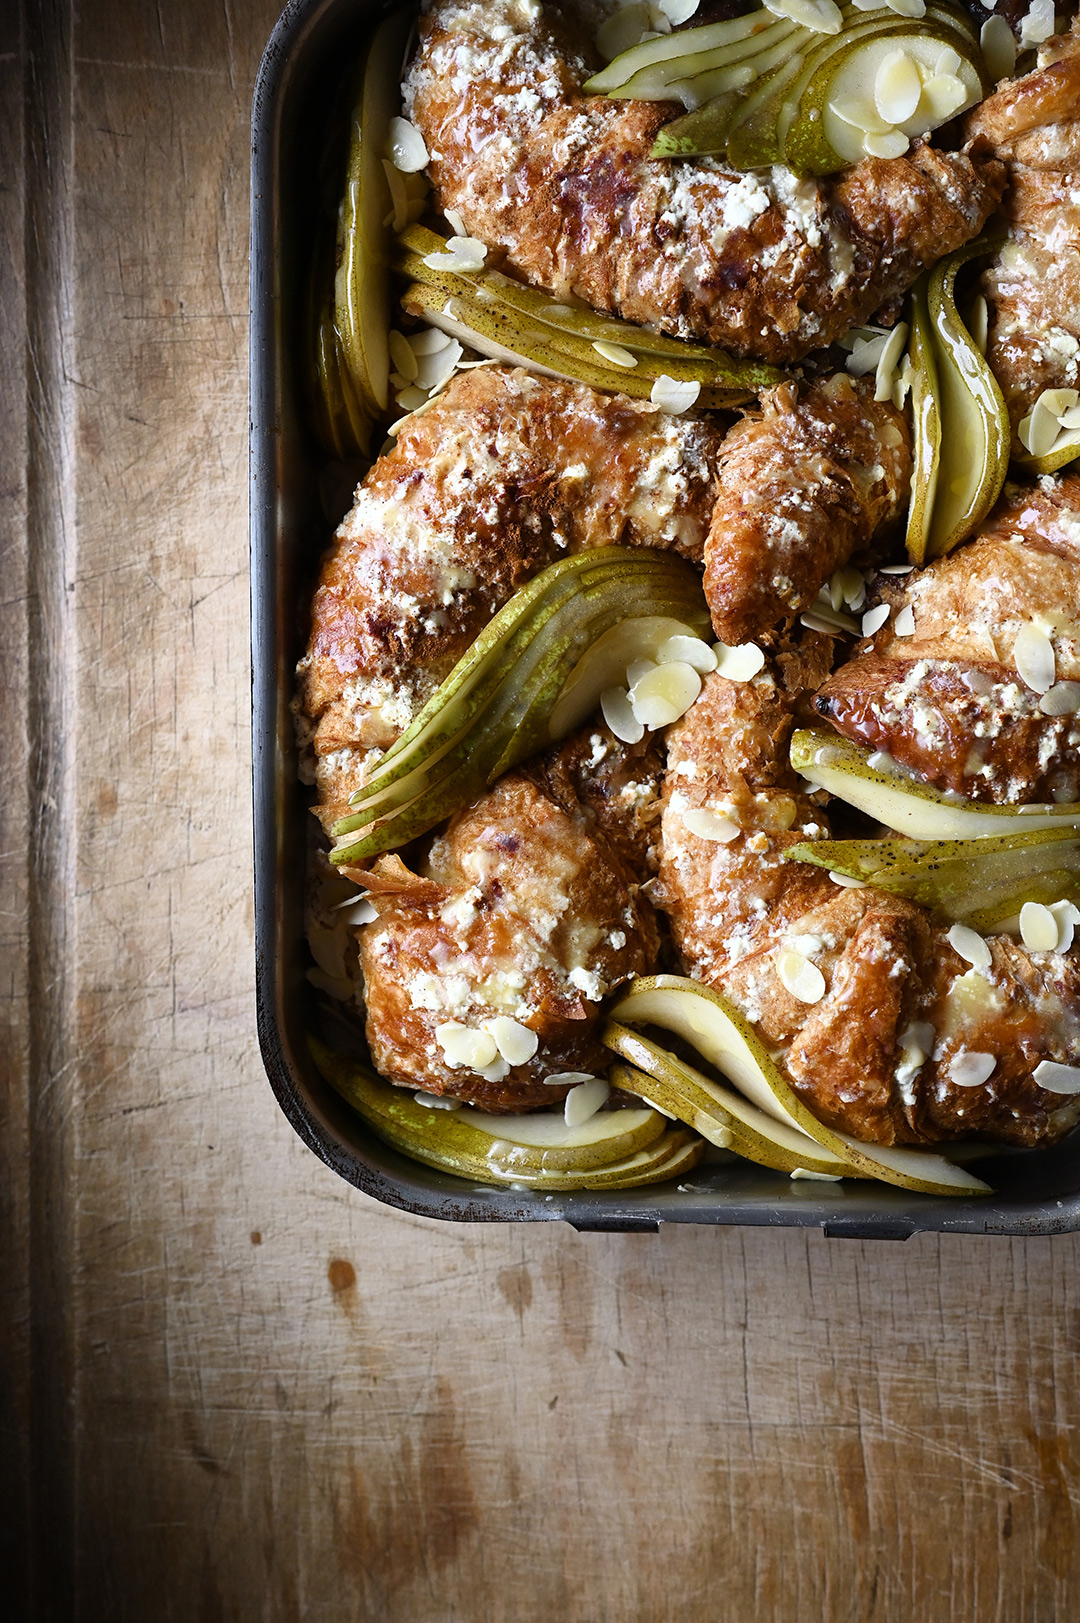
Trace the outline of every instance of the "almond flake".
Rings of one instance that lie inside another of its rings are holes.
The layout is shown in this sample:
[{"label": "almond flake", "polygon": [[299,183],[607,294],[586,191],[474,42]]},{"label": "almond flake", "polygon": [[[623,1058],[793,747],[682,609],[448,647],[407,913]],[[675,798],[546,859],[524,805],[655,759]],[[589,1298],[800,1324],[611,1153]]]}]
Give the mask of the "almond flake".
[{"label": "almond flake", "polygon": [[1018,673],[1027,686],[1037,693],[1045,694],[1055,685],[1056,663],[1054,647],[1048,635],[1041,627],[1029,622],[1022,627],[1013,645],[1012,658]]},{"label": "almond flake", "polygon": [[1073,1094],[1080,1093],[1080,1066],[1072,1066],[1043,1059],[1034,1069],[1033,1078],[1039,1086],[1047,1091],[1062,1094]]},{"label": "almond flake", "polygon": [[918,106],[923,87],[916,62],[902,48],[886,53],[882,59],[875,76],[874,89],[874,102],[878,112],[883,119],[894,125],[902,124],[914,114]]},{"label": "almond flake", "polygon": [[484,1022],[484,1028],[494,1039],[500,1056],[512,1066],[526,1063],[534,1057],[538,1048],[538,1038],[536,1033],[513,1018],[506,1016],[499,1016]]},{"label": "almond flake", "polygon": [[1021,908],[1019,919],[1021,939],[1030,952],[1052,952],[1058,949],[1060,935],[1059,922],[1048,906],[1034,902],[1025,902]]},{"label": "almond flake", "polygon": [[966,1088],[980,1086],[987,1082],[995,1070],[997,1061],[994,1055],[968,1050],[960,1050],[952,1059],[948,1068],[948,1075],[954,1085]]},{"label": "almond flake", "polygon": [[1011,27],[1003,16],[993,15],[984,23],[980,32],[980,47],[991,79],[996,82],[1010,77],[1014,70],[1017,52],[1016,40]]},{"label": "almond flake", "polygon": [[882,603],[868,610],[862,617],[861,631],[864,637],[872,636],[885,625],[889,618],[891,611],[890,604]]},{"label": "almond flake", "polygon": [[777,975],[785,989],[795,998],[807,1004],[815,1004],[825,995],[826,983],[824,977],[815,964],[801,954],[790,949],[785,949],[778,954],[776,962]]},{"label": "almond flake", "polygon": [[464,1066],[477,1072],[497,1061],[498,1055],[496,1040],[489,1032],[474,1030],[456,1021],[450,1021],[441,1024],[435,1028],[436,1041],[442,1049],[447,1063],[453,1067]]},{"label": "almond flake", "polygon": [[907,605],[900,610],[895,617],[893,629],[897,636],[912,636],[915,632],[915,620],[913,606]]},{"label": "almond flake", "polygon": [[623,688],[613,686],[601,693],[600,706],[605,722],[615,737],[626,743],[634,744],[641,740],[645,731],[644,725],[636,718],[627,692]]},{"label": "almond flake", "polygon": [[901,157],[907,152],[909,145],[909,137],[902,131],[895,128],[881,134],[867,133],[864,137],[862,145],[867,155],[884,159],[893,159]]},{"label": "almond flake", "polygon": [[630,693],[630,703],[635,718],[651,731],[677,721],[691,707],[701,691],[701,677],[693,667],[683,662],[673,662],[654,667],[635,683]]},{"label": "almond flake", "polygon": [[605,1079],[593,1078],[574,1086],[564,1100],[564,1118],[567,1126],[571,1128],[581,1126],[595,1115],[607,1100],[611,1089]]},{"label": "almond flake", "polygon": [[703,840],[716,843],[728,843],[738,836],[741,831],[739,825],[729,818],[703,807],[687,809],[682,815],[683,825],[690,833]]},{"label": "almond flake", "polygon": [[396,168],[403,172],[416,172],[424,169],[429,162],[429,154],[422,134],[417,127],[402,117],[393,117],[390,122],[388,155]]},{"label": "almond flake", "polygon": [[653,383],[650,394],[651,404],[674,415],[679,415],[693,407],[699,397],[701,386],[697,381],[679,382],[663,373]]},{"label": "almond flake", "polygon": [[675,633],[658,648],[656,657],[659,665],[679,661],[690,665],[704,675],[717,669],[717,658],[712,648],[702,639]]},{"label": "almond flake", "polygon": [[1057,716],[1080,713],[1080,682],[1070,681],[1057,682],[1040,697],[1038,708],[1042,714],[1050,716]]},{"label": "almond flake", "polygon": [[606,340],[594,340],[592,346],[600,356],[614,365],[628,369],[638,366],[638,358],[624,347]]},{"label": "almond flake", "polygon": [[983,937],[973,929],[956,923],[948,932],[947,939],[949,943],[961,958],[978,970],[986,970],[991,967],[992,957],[990,949]]},{"label": "almond flake", "polygon": [[736,682],[749,681],[763,669],[765,662],[765,654],[756,644],[750,643],[732,646],[717,642],[714,646],[717,657],[717,672],[725,679]]}]

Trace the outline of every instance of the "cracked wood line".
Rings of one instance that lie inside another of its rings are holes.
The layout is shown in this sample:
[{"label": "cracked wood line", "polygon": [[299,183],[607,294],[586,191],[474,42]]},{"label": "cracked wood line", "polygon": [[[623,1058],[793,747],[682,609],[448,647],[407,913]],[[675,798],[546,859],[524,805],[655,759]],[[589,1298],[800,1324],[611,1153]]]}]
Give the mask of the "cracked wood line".
[{"label": "cracked wood line", "polygon": [[[246,562],[247,121],[255,72],[277,0],[190,0],[183,7],[90,0],[33,8],[34,27],[0,7],[1,161],[0,314],[7,364],[0,497],[9,524],[0,625],[9,793],[3,798],[5,1014],[3,1332],[6,1363],[5,1571],[33,1620],[58,1596],[75,1597],[64,1617],[329,1623],[660,1623],[668,1618],[1051,1621],[1080,1611],[1077,1242],[923,1236],[902,1245],[832,1242],[798,1231],[668,1229],[656,1236],[577,1235],[560,1227],[445,1226],[379,1207],[342,1184],[305,1149],[278,1112],[257,1058],[252,991]],[[54,821],[36,879],[25,858],[33,811],[26,755],[53,763],[37,803]],[[19,1514],[34,1461],[38,1536]],[[28,381],[23,320],[46,368]],[[44,89],[22,123],[24,85]],[[31,433],[23,389],[45,417]],[[40,944],[27,982],[28,935]],[[52,718],[63,738],[34,736]]]}]

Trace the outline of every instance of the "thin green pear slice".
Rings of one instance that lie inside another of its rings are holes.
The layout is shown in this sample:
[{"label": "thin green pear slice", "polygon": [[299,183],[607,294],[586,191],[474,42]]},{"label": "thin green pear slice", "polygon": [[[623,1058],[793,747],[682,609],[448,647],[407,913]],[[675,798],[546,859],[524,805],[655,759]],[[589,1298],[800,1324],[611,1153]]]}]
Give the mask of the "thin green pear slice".
[{"label": "thin green pear slice", "polygon": [[696,107],[730,91],[746,91],[791,57],[792,52],[801,43],[796,35],[806,36],[805,30],[789,28],[764,47],[756,51],[728,64],[701,70],[671,83],[666,90],[652,97],[644,96],[638,99],[681,99],[687,106]]},{"label": "thin green pear slice", "polygon": [[[565,683],[567,663],[573,669],[574,653],[597,628],[602,635],[605,623],[594,618],[576,625],[572,636],[541,648],[538,643],[497,691],[490,705],[477,713],[470,713],[460,730],[438,751],[434,760],[423,756],[414,768],[387,786],[377,778],[364,788],[358,810],[334,826],[334,833],[345,838],[332,854],[334,863],[350,863],[409,841],[466,805],[506,771],[550,741],[550,713]],[[367,829],[360,842],[349,838],[356,829]],[[524,681],[519,668],[529,665]]]},{"label": "thin green pear slice", "polygon": [[401,64],[413,17],[412,8],[406,7],[391,12],[376,28],[362,69],[360,91],[352,119],[344,195],[339,217],[338,264],[335,280],[335,321],[346,364],[366,412],[376,419],[387,407],[389,368],[389,295],[387,271],[387,229],[383,221],[391,202],[382,160],[387,148],[391,120],[399,109]]},{"label": "thin green pear slice", "polygon": [[[354,803],[365,800],[436,754],[447,742],[458,739],[462,727],[484,712],[501,688],[520,695],[525,674],[536,666],[523,664],[531,647],[533,663],[546,647],[539,637],[555,620],[556,647],[563,658],[580,621],[592,626],[602,654],[611,620],[623,612],[627,618],[638,619],[635,611],[649,601],[654,589],[660,593],[658,605],[677,605],[676,623],[693,634],[707,630],[706,608],[695,573],[680,561],[646,549],[598,548],[558,561],[519,589],[482,631],[398,740],[387,750],[371,780],[353,796]],[[573,695],[582,680],[594,687],[606,672],[593,673],[592,643],[562,682],[568,693],[568,723],[574,726],[578,711]],[[639,629],[626,633],[631,647],[643,647],[645,658],[659,629],[652,624],[657,616],[641,616]],[[598,629],[596,609],[607,624]]]},{"label": "thin green pear slice", "polygon": [[770,24],[738,43],[719,50],[705,50],[669,58],[641,69],[609,94],[612,98],[651,101],[676,99],[683,85],[693,85],[695,80],[718,81],[718,90],[749,82],[790,54],[793,40],[798,36],[805,37],[808,32],[790,19],[770,18]]},{"label": "thin green pear slice", "polygon": [[333,316],[333,286],[332,239],[322,242],[314,258],[308,286],[307,327],[310,350],[310,399],[314,429],[325,450],[338,459],[369,453],[372,421],[361,405],[345,364]]},{"label": "thin green pear slice", "polygon": [[758,1109],[740,1094],[717,1083],[638,1032],[612,1020],[601,1035],[605,1044],[628,1063],[624,1073],[618,1066],[609,1074],[612,1081],[690,1126],[716,1146],[731,1151],[755,1163],[787,1174],[800,1170],[830,1176],[852,1176],[851,1165],[828,1152],[801,1130],[791,1127]]},{"label": "thin green pear slice", "polygon": [[1034,457],[1026,454],[1016,455],[1014,459],[1018,467],[1039,477],[1056,473],[1080,456],[1080,431],[1073,431],[1057,441],[1050,452],[1040,457]]},{"label": "thin green pear slice", "polygon": [[[552,731],[552,716],[565,690],[569,698],[556,719],[566,730],[596,705],[611,676],[606,659],[586,659],[592,647],[622,620],[643,620],[641,647],[656,647],[657,620],[674,621],[694,634],[708,630],[708,612],[695,571],[678,558],[644,549],[603,548],[558,562],[510,600],[473,644],[397,745],[353,798],[358,809],[333,827],[339,842],[330,855],[336,865],[352,863],[407,842],[470,802],[503,772],[564,733]],[[545,591],[553,576],[558,592]],[[360,840],[350,838],[359,829],[367,829]]]},{"label": "thin green pear slice", "polygon": [[583,88],[588,95],[613,94],[643,71],[707,53],[720,53],[742,48],[776,26],[779,19],[761,8],[739,18],[701,26],[645,41],[621,53],[586,82]]},{"label": "thin green pear slice", "polygon": [[[431,268],[415,243],[423,228],[411,228],[395,260],[395,268],[415,279],[401,298],[403,308],[494,359],[529,367],[553,377],[567,377],[597,388],[650,399],[653,385],[662,375],[699,384],[698,406],[715,409],[743,402],[751,395],[785,380],[783,372],[759,362],[737,361],[723,351],[673,339],[571,307],[537,290],[528,289],[497,272],[463,274]],[[628,351],[629,361],[612,361],[604,351],[606,345]],[[442,240],[435,237],[432,252],[442,250]]]},{"label": "thin green pear slice", "polygon": [[865,36],[878,37],[886,26],[896,33],[906,25],[893,14],[892,25],[883,24],[878,14],[845,24],[841,32],[833,35],[811,35],[797,53],[762,81],[760,98],[751,95],[744,112],[732,128],[727,147],[728,160],[739,169],[754,168],[776,163],[786,163],[785,140],[805,92],[819,70],[827,64],[846,56]]},{"label": "thin green pear slice", "polygon": [[496,1184],[512,1183],[554,1191],[598,1187],[630,1187],[637,1183],[659,1181],[686,1171],[700,1159],[702,1144],[683,1131],[673,1131],[652,1108],[600,1112],[578,1128],[567,1128],[561,1114],[496,1116],[465,1106],[452,1111],[425,1105],[410,1092],[387,1083],[367,1069],[334,1053],[311,1035],[308,1043],[316,1064],[328,1083],[387,1143],[420,1162],[475,1181]]},{"label": "thin green pear slice", "polygon": [[[663,372],[679,382],[696,382],[709,401],[716,397],[709,391],[722,388],[721,403],[730,404],[733,396],[726,380],[735,371],[720,367],[715,356],[705,359],[683,354],[661,356],[639,344],[634,352],[614,339],[592,340],[553,323],[539,325],[534,317],[523,315],[497,295],[489,300],[486,288],[473,289],[463,277],[456,291],[425,281],[409,288],[401,301],[406,309],[484,353],[491,348],[491,357],[528,365],[538,363],[552,376],[569,377],[592,387],[629,394],[637,398],[650,398],[653,385]],[[613,363],[596,342],[616,351],[627,349],[630,364]]]},{"label": "thin green pear slice", "polygon": [[813,783],[900,834],[918,840],[965,840],[1020,830],[1056,829],[1080,825],[1080,803],[1062,804],[992,805],[973,802],[923,783],[897,764],[870,765],[870,752],[839,735],[815,729],[797,730],[791,737],[790,756],[792,767]]},{"label": "thin green pear slice", "polygon": [[661,128],[657,135],[650,156],[657,159],[726,154],[728,136],[744,109],[748,100],[749,90],[733,90],[711,98],[695,109]]},{"label": "thin green pear slice", "polygon": [[[804,71],[808,51],[796,53],[765,76],[747,95],[725,135],[726,160],[735,168],[741,170],[767,166],[780,161],[779,118],[785,99]],[[676,120],[661,133],[667,146],[685,153],[684,143],[689,127],[688,120],[699,117],[697,112]],[[654,145],[653,156],[661,156]]]},{"label": "thin green pear slice", "polygon": [[941,435],[940,386],[927,294],[929,275],[926,271],[915,283],[910,297],[908,355],[911,377],[913,468],[905,544],[911,562],[921,566],[926,559],[930,527],[941,466]]},{"label": "thin green pear slice", "polygon": [[886,26],[825,63],[806,86],[784,140],[785,161],[798,174],[824,176],[867,157],[863,129],[843,116],[846,109],[873,106],[876,75],[886,57],[899,47],[932,78],[935,64],[945,47],[952,45],[960,59],[954,75],[963,85],[966,97],[961,107],[940,116],[923,107],[897,127],[910,138],[925,135],[980,100],[984,90],[978,46],[974,39],[926,19],[915,24]]},{"label": "thin green pear slice", "polygon": [[401,233],[394,262],[395,268],[414,281],[444,290],[448,297],[462,294],[488,302],[490,297],[518,312],[529,324],[551,330],[551,337],[543,335],[544,343],[569,334],[593,344],[599,341],[616,344],[632,353],[680,361],[701,361],[709,367],[707,382],[755,391],[783,382],[784,374],[762,363],[738,361],[716,348],[672,337],[561,300],[492,269],[466,274],[434,271],[424,263],[427,256],[446,251],[445,239],[416,223]]},{"label": "thin green pear slice", "polygon": [[715,990],[683,977],[662,975],[636,981],[628,994],[613,1007],[612,1018],[623,1023],[656,1025],[671,1031],[693,1045],[753,1103],[766,1114],[806,1134],[836,1158],[862,1174],[904,1188],[940,1195],[983,1194],[989,1186],[943,1157],[923,1150],[890,1148],[864,1143],[822,1125],[802,1101],[755,1031],[733,1004]]},{"label": "thin green pear slice", "polygon": [[[585,582],[591,587],[602,586],[611,575],[619,577],[623,564],[632,564],[634,574],[646,574],[651,559],[636,556],[627,549],[597,549],[557,561],[518,589],[474,640],[447,677],[401,735],[385,752],[376,771],[380,784],[389,783],[413,768],[407,763],[390,768],[404,756],[431,756],[446,742],[457,737],[464,720],[457,711],[469,700],[469,714],[477,711],[488,702],[523,653],[554,616],[580,596]],[[352,799],[368,798],[371,782]]]},{"label": "thin green pear slice", "polygon": [[[468,701],[466,720],[487,705],[512,672],[520,692],[526,667],[519,662],[551,620],[564,612],[589,613],[598,594],[604,594],[607,610],[617,606],[613,588],[626,582],[628,564],[630,583],[624,605],[630,615],[647,600],[652,585],[659,581],[665,603],[679,590],[680,621],[705,630],[703,602],[695,576],[683,565],[672,572],[662,555],[645,549],[595,548],[557,561],[519,589],[481,632],[400,737],[385,751],[376,770],[381,786],[399,778],[416,763],[394,765],[405,754],[429,756],[458,734],[463,723],[459,710]],[[357,802],[370,794],[370,784],[352,797]]]},{"label": "thin green pear slice", "polygon": [[468,292],[447,294],[431,283],[415,283],[400,298],[404,311],[425,321],[490,359],[530,369],[546,376],[579,382],[599,391],[624,394],[639,399],[651,399],[653,386],[664,372],[681,382],[695,382],[700,390],[694,405],[699,409],[725,409],[746,401],[750,391],[745,387],[701,382],[702,363],[693,361],[644,359],[632,367],[605,363],[602,353],[589,345],[575,354],[573,340],[524,325],[512,309],[495,303],[487,304]]},{"label": "thin green pear slice", "polygon": [[936,352],[942,428],[936,491],[926,536],[925,557],[931,559],[945,555],[975,531],[996,500],[1007,474],[1011,435],[1009,419],[1001,389],[957,312],[954,286],[959,269],[970,259],[995,251],[998,243],[981,239],[954,252],[930,270],[927,288],[927,302]]},{"label": "thin green pear slice", "polygon": [[1065,827],[961,840],[926,841],[904,840],[817,840],[792,846],[783,853],[785,860],[810,863],[930,907],[949,920],[980,929],[1017,915],[1025,902],[1080,901],[1080,828]]}]

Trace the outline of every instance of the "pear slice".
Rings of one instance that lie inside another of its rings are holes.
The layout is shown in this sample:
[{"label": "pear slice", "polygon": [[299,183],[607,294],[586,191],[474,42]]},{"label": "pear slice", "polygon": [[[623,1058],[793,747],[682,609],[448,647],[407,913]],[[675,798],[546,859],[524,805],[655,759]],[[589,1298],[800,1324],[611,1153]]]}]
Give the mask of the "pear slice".
[{"label": "pear slice", "polygon": [[1049,453],[1040,457],[1034,457],[1027,454],[1015,455],[1014,460],[1018,467],[1039,477],[1055,474],[1080,456],[1080,431],[1076,431],[1060,439]]},{"label": "pear slice", "polygon": [[402,308],[482,354],[506,364],[522,366],[554,378],[566,378],[600,391],[626,394],[637,399],[651,399],[653,386],[664,372],[678,382],[696,382],[700,390],[694,405],[701,409],[724,409],[747,400],[747,389],[704,381],[715,377],[716,369],[689,358],[655,360],[642,354],[631,367],[612,364],[588,341],[523,321],[513,309],[495,300],[488,302],[466,287],[450,293],[430,281],[412,284],[401,297]]},{"label": "pear slice", "polygon": [[788,18],[770,18],[769,23],[740,42],[721,50],[704,50],[668,58],[643,68],[608,94],[614,98],[650,101],[677,99],[684,85],[693,86],[696,80],[706,81],[710,86],[716,81],[716,89],[707,89],[707,94],[749,82],[790,54],[795,36],[805,36],[807,31]]},{"label": "pear slice", "polygon": [[509,306],[534,325],[552,329],[554,335],[570,334],[589,342],[606,341],[636,353],[675,359],[700,360],[713,369],[712,381],[756,390],[783,381],[783,374],[760,363],[736,361],[719,349],[677,338],[609,316],[601,315],[586,306],[561,301],[540,289],[529,286],[497,270],[486,269],[466,275],[434,272],[422,262],[429,254],[445,252],[445,239],[417,223],[400,233],[394,267],[414,280],[444,287],[448,295],[461,292],[487,300],[489,293],[501,304]]},{"label": "pear slice", "polygon": [[641,644],[629,628],[616,647],[654,649],[665,639],[658,621],[673,621],[693,635],[708,629],[708,612],[695,570],[673,555],[640,548],[599,548],[560,561],[529,582],[495,616],[352,800],[358,809],[333,826],[339,843],[330,854],[333,864],[350,864],[408,842],[477,797],[496,777],[564,733],[553,731],[552,718],[568,729],[598,704],[603,689],[611,684],[609,659],[588,655],[617,624],[641,620]]},{"label": "pear slice", "polygon": [[729,91],[711,98],[692,111],[662,127],[658,133],[650,154],[654,158],[679,158],[726,154],[729,134],[745,109],[750,93],[750,88]]},{"label": "pear slice", "polygon": [[315,304],[309,315],[313,355],[311,399],[314,427],[323,447],[341,461],[357,454],[369,455],[372,420],[359,400],[348,369],[345,365],[329,302],[325,300],[321,305]]},{"label": "pear slice", "polygon": [[894,22],[835,55],[820,68],[805,89],[784,141],[785,162],[798,174],[825,176],[866,157],[862,130],[841,115],[844,108],[863,103],[872,105],[876,76],[884,59],[899,47],[932,78],[935,64],[944,47],[952,45],[961,59],[954,74],[962,82],[967,98],[956,110],[942,116],[923,106],[897,127],[910,138],[924,135],[980,100],[985,90],[980,68],[981,56],[975,38],[932,22],[929,18],[905,25]]},{"label": "pear slice", "polygon": [[[621,95],[632,81],[646,72],[706,55],[711,57],[728,55],[746,48],[788,19],[778,19],[762,8],[741,17],[684,30],[645,41],[621,53],[584,83],[583,88],[588,95]],[[681,68],[673,73],[673,79],[685,76]]]},{"label": "pear slice", "polygon": [[846,22],[841,32],[833,35],[809,35],[805,44],[770,76],[762,80],[762,96],[749,98],[743,115],[733,126],[727,147],[728,159],[736,168],[743,169],[787,162],[785,147],[787,136],[807,89],[819,71],[829,64],[841,60],[864,38],[881,36],[883,28],[894,34],[904,29],[905,23],[890,12],[891,23],[883,23],[879,14]]},{"label": "pear slice", "polygon": [[344,195],[339,217],[338,264],[335,279],[335,322],[346,366],[366,414],[376,420],[387,408],[389,369],[389,294],[387,272],[387,228],[383,223],[391,202],[382,161],[388,145],[390,122],[399,110],[401,64],[414,17],[410,7],[391,12],[375,29],[361,73],[360,92],[352,118]]},{"label": "pear slice", "polygon": [[568,1128],[560,1112],[517,1116],[492,1115],[466,1105],[454,1111],[425,1106],[409,1091],[388,1084],[357,1063],[332,1052],[312,1035],[308,1042],[316,1064],[327,1081],[387,1143],[423,1163],[484,1183],[514,1183],[551,1190],[600,1187],[628,1187],[677,1175],[700,1159],[702,1145],[684,1132],[671,1131],[662,1116],[650,1108],[602,1111],[577,1128]]},{"label": "pear slice", "polygon": [[791,58],[793,52],[801,48],[807,39],[807,31],[789,26],[766,46],[764,35],[760,47],[754,52],[727,64],[695,71],[693,75],[678,79],[667,87],[666,95],[641,99],[679,99],[692,109],[731,91],[747,92],[773,70]]},{"label": "pear slice", "polygon": [[1080,902],[1080,827],[1065,827],[963,840],[921,841],[909,840],[821,840],[793,845],[783,852],[784,859],[814,864],[932,908],[949,920],[981,931],[1017,915],[1027,901],[1047,903],[1060,900]]},{"label": "pear slice", "polygon": [[887,768],[870,765],[870,752],[836,734],[815,729],[799,729],[791,737],[790,756],[792,767],[816,786],[840,798],[894,831],[915,840],[968,840],[1011,831],[1070,828],[1080,824],[1080,803],[1064,804],[991,805],[968,801],[950,791],[938,791],[894,763]]},{"label": "pear slice", "polygon": [[904,1149],[867,1144],[824,1126],[809,1111],[750,1024],[729,1001],[713,989],[683,977],[662,975],[638,980],[612,1010],[613,1019],[623,1023],[656,1025],[671,1031],[692,1044],[758,1108],[790,1128],[802,1131],[838,1160],[863,1175],[918,1192],[942,1195],[983,1194],[990,1191],[986,1183],[939,1155],[917,1149]]},{"label": "pear slice", "polygon": [[923,273],[915,283],[910,296],[908,355],[911,372],[911,400],[913,435],[913,467],[905,543],[909,558],[919,567],[925,562],[931,521],[941,465],[941,440],[940,385],[927,297],[928,273]]},{"label": "pear slice", "polygon": [[612,1070],[610,1079],[624,1090],[637,1093],[659,1109],[688,1124],[710,1142],[765,1167],[790,1174],[798,1170],[829,1176],[853,1176],[851,1165],[828,1152],[801,1130],[792,1128],[760,1110],[740,1094],[712,1080],[636,1031],[612,1021],[607,1025],[601,1040],[629,1064]]},{"label": "pear slice", "polygon": [[974,532],[998,497],[1008,469],[1011,429],[1001,389],[957,312],[954,286],[959,269],[970,259],[995,251],[999,244],[982,238],[959,249],[932,268],[927,280],[927,304],[936,356],[941,434],[936,491],[925,532],[924,555],[927,560],[943,556]]},{"label": "pear slice", "polygon": [[[781,109],[805,70],[806,59],[813,54],[813,47],[808,46],[805,52],[799,51],[764,77],[745,97],[725,136],[726,159],[735,169],[742,170],[768,166],[782,161],[779,128]],[[699,117],[696,112],[675,121],[661,133],[674,149],[684,153],[689,119]]]},{"label": "pear slice", "polygon": [[[701,389],[697,404],[707,409],[743,403],[752,395],[784,381],[784,373],[763,363],[738,361],[720,350],[675,339],[568,304],[493,270],[464,274],[430,268],[426,257],[445,250],[444,240],[422,227],[413,225],[400,237],[393,267],[414,280],[401,301],[405,309],[496,359],[527,366],[551,376],[569,377],[592,386],[649,399],[653,384],[663,373],[679,381],[697,381]],[[596,344],[628,350],[635,364],[615,365]]]}]

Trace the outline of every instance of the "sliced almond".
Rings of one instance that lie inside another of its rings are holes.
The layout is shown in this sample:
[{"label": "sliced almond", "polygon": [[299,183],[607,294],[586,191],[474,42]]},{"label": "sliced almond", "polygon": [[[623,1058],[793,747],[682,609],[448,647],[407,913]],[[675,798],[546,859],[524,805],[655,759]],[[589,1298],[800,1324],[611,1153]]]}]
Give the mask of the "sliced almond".
[{"label": "sliced almond", "polygon": [[1003,16],[993,14],[983,25],[980,32],[980,47],[990,76],[996,82],[1011,76],[1015,66],[1017,51],[1016,41],[1011,27]]},{"label": "sliced almond", "polygon": [[528,1027],[508,1016],[499,1016],[485,1023],[485,1028],[494,1039],[500,1056],[512,1066],[526,1063],[534,1057],[538,1048],[538,1035]]},{"label": "sliced almond", "polygon": [[765,655],[757,645],[752,643],[731,646],[718,642],[714,646],[717,657],[717,672],[726,679],[737,682],[749,681],[762,670],[765,663]]},{"label": "sliced almond", "polygon": [[1055,685],[1056,669],[1056,658],[1052,641],[1044,630],[1032,622],[1022,627],[1014,643],[1012,651],[1013,661],[1020,676],[1027,686],[1037,693],[1045,694]]},{"label": "sliced almond", "polygon": [[592,346],[601,356],[612,364],[627,369],[632,369],[638,365],[638,358],[624,347],[606,340],[594,340]]},{"label": "sliced almond", "polygon": [[615,737],[626,743],[634,744],[640,741],[644,735],[645,729],[634,713],[628,693],[620,687],[610,687],[601,694],[600,706],[605,722]]},{"label": "sliced almond", "polygon": [[902,124],[916,112],[923,89],[917,63],[902,49],[896,49],[883,57],[876,73],[874,84],[874,104],[881,118],[894,125]]},{"label": "sliced almond", "polygon": [[672,662],[654,668],[635,683],[630,695],[631,708],[636,719],[649,729],[664,727],[679,719],[691,707],[701,691],[701,677],[693,667],[683,662]]},{"label": "sliced almond", "polygon": [[951,1060],[948,1069],[949,1079],[957,1086],[967,1088],[980,1086],[987,1082],[996,1068],[997,1061],[994,1055],[968,1050],[961,1050]]},{"label": "sliced almond", "polygon": [[682,814],[683,825],[690,833],[706,841],[717,843],[728,843],[738,836],[741,831],[739,825],[731,819],[704,807],[686,809]]},{"label": "sliced almond", "polygon": [[1080,1093],[1080,1066],[1072,1066],[1044,1059],[1034,1068],[1033,1077],[1037,1084],[1048,1091],[1063,1094],[1073,1094]]},{"label": "sliced almond", "polygon": [[782,949],[777,956],[776,967],[778,977],[787,991],[798,1000],[807,1004],[815,1004],[824,996],[826,988],[824,976],[818,967],[802,954],[792,949]]},{"label": "sliced almond", "polygon": [[1025,946],[1032,952],[1051,952],[1057,950],[1060,936],[1059,922],[1049,907],[1039,903],[1027,902],[1021,907],[1019,921],[1021,938]]}]

